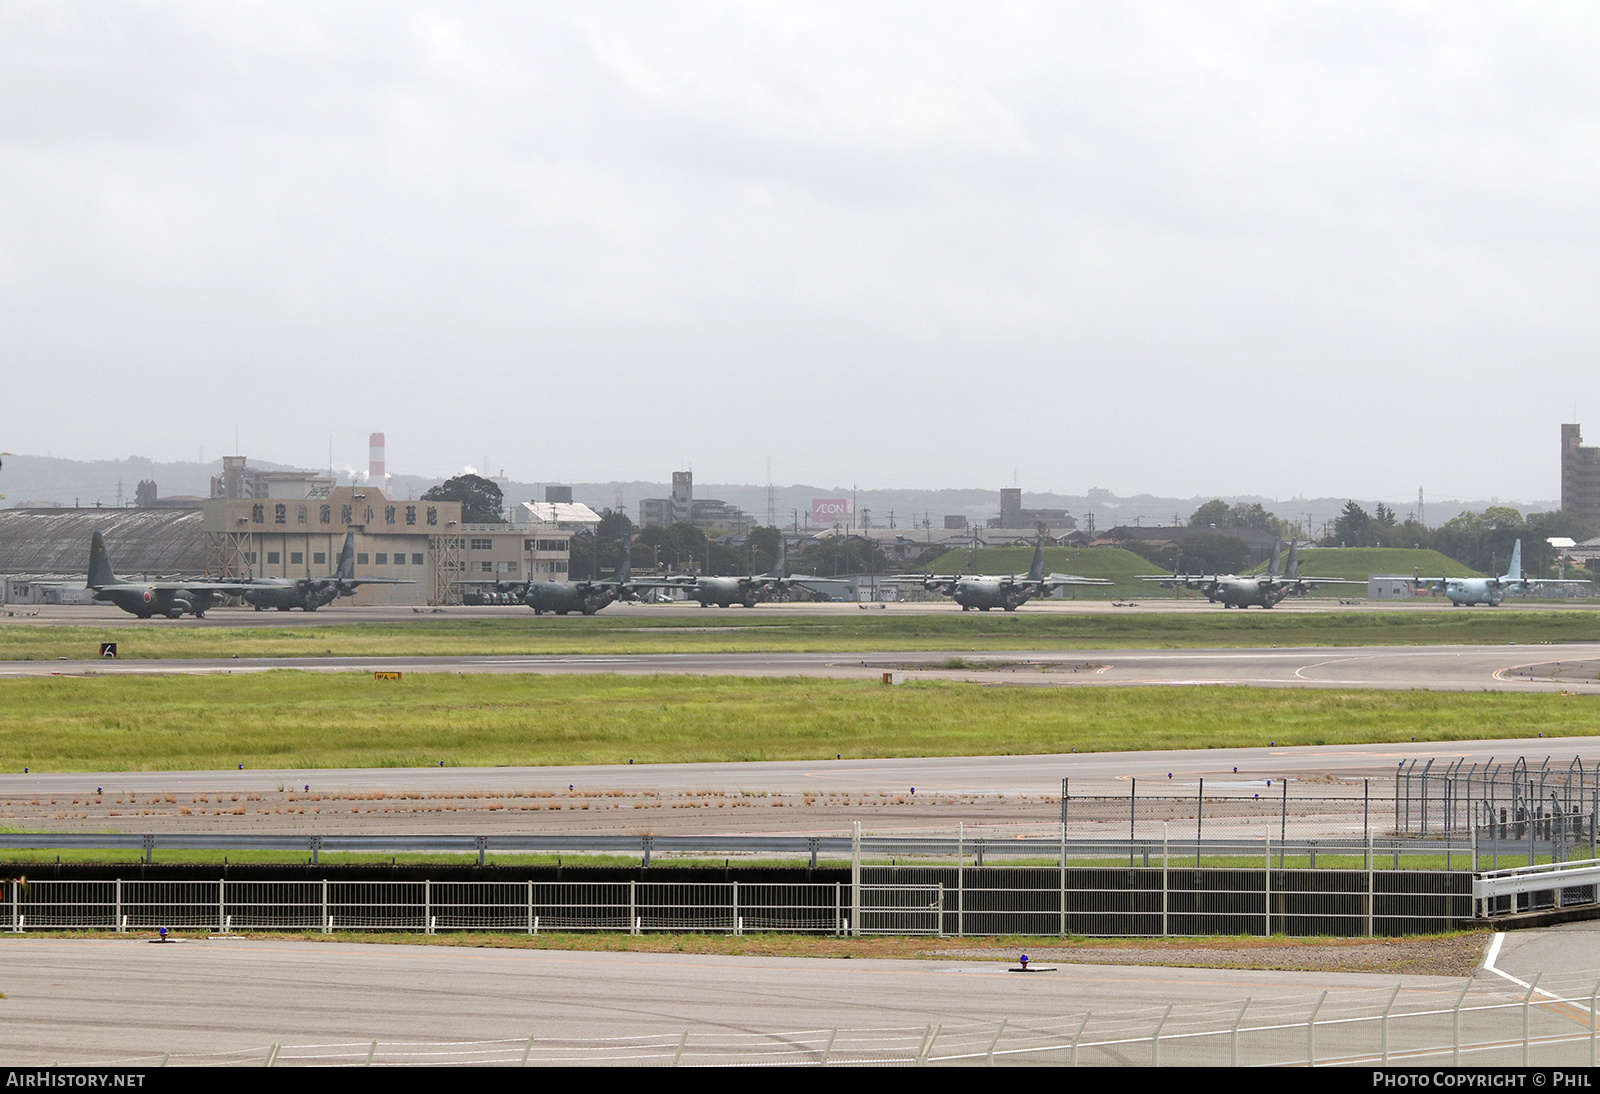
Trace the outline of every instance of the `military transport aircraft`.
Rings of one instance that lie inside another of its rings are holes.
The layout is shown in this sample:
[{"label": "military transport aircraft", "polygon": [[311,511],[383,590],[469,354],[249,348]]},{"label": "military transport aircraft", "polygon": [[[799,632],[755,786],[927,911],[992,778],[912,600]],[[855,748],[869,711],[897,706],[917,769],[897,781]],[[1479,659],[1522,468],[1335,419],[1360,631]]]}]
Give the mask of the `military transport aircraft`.
[{"label": "military transport aircraft", "polygon": [[579,611],[585,615],[591,615],[617,600],[633,599],[633,592],[629,577],[631,566],[631,535],[623,533],[619,562],[614,578],[610,580],[548,581],[527,583],[522,595],[522,602],[534,610],[536,615],[551,611],[558,615],[566,615],[573,611]]},{"label": "military transport aircraft", "polygon": [[1523,577],[1521,565],[1521,539],[1515,542],[1508,572],[1500,577],[1451,579],[1445,574],[1438,580],[1417,577],[1418,583],[1429,587],[1431,591],[1442,591],[1454,606],[1471,606],[1479,604],[1498,606],[1502,601],[1506,591],[1515,588],[1525,593],[1530,586],[1546,584],[1589,584],[1588,579],[1531,579]]},{"label": "military transport aircraft", "polygon": [[1112,581],[1060,574],[1043,575],[1043,536],[1037,541],[1030,571],[1025,575],[931,575],[925,576],[909,575],[888,580],[902,583],[913,582],[920,584],[927,590],[940,592],[951,597],[966,611],[974,609],[985,611],[998,607],[1010,612],[1033,597],[1047,596],[1057,588],[1068,586],[1112,586]]},{"label": "military transport aircraft", "polygon": [[356,533],[349,531],[339,556],[335,573],[327,577],[285,578],[257,578],[247,582],[242,597],[259,611],[275,608],[281,612],[298,607],[310,613],[340,597],[353,595],[356,588],[364,584],[415,584],[411,579],[354,577],[355,554],[354,543]]},{"label": "military transport aircraft", "polygon": [[1298,540],[1290,543],[1287,568],[1283,576],[1279,577],[1279,563],[1282,558],[1281,543],[1276,544],[1267,574],[1225,575],[1186,574],[1182,575],[1141,575],[1141,580],[1159,582],[1164,588],[1180,586],[1201,591],[1211,603],[1221,602],[1224,608],[1246,609],[1253,605],[1269,609],[1289,596],[1304,596],[1312,587],[1328,584],[1365,584],[1357,580],[1303,576],[1299,574]]},{"label": "military transport aircraft", "polygon": [[795,587],[829,591],[847,588],[850,582],[833,579],[812,578],[804,575],[785,577],[787,541],[780,536],[778,554],[772,569],[766,574],[742,576],[683,575],[640,579],[633,583],[636,588],[684,589],[688,599],[698,601],[702,607],[717,606],[726,609],[736,603],[750,609],[774,592],[786,591]]},{"label": "military transport aircraft", "polygon": [[101,531],[95,531],[92,537],[86,585],[95,600],[108,602],[145,620],[159,613],[175,620],[188,613],[200,618],[224,596],[242,594],[248,590],[247,583],[200,581],[178,582],[141,582],[124,580],[115,575]]},{"label": "military transport aircraft", "polygon": [[[614,601],[633,599],[633,586],[629,580],[632,535],[625,533],[621,539],[619,564],[614,578],[609,580],[485,581],[462,581],[457,584],[468,588],[463,598],[467,604],[498,603],[521,603],[533,609],[536,615],[549,611],[561,616],[577,611],[590,616]],[[481,591],[473,586],[488,586]]]}]

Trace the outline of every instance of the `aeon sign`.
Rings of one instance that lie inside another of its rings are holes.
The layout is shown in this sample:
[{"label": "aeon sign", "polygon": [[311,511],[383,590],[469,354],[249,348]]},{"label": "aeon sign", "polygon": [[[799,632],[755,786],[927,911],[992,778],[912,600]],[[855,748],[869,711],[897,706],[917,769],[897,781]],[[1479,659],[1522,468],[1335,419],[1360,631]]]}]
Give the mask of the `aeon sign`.
[{"label": "aeon sign", "polygon": [[827,499],[814,498],[812,502],[812,511],[811,522],[813,526],[827,527],[837,524],[848,524],[852,522],[853,514],[853,502],[850,498]]}]

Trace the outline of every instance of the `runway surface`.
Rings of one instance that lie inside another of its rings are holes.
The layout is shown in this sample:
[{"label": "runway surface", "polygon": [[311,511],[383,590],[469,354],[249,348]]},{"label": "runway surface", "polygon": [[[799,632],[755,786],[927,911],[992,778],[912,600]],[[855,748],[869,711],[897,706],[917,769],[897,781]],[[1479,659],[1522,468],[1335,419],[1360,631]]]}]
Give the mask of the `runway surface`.
[{"label": "runway surface", "polygon": [[185,660],[0,661],[0,678],[64,674],[85,675],[258,672],[281,669],[333,672],[403,671],[408,672],[586,674],[671,674],[880,679],[885,672],[899,673],[901,679],[934,679],[1037,686],[1177,686],[1222,685],[1341,688],[1600,692],[1600,647],[1586,642],[1532,646],[1424,646],[1267,649],[1073,650],[937,652],[821,653],[790,652],[703,654],[405,657],[242,658]]},{"label": "runway surface", "polygon": [[[0,939],[7,1021],[0,1024],[0,1064],[154,1062],[173,1051],[171,1064],[261,1061],[272,1043],[285,1045],[277,1063],[362,1063],[375,1039],[377,1063],[517,1062],[526,1050],[532,1063],[580,1062],[669,1063],[681,1045],[685,1063],[768,1062],[818,1063],[831,1029],[838,1029],[832,1062],[865,1062],[872,1053],[909,1062],[931,1025],[939,1025],[943,1051],[983,1053],[1005,1018],[1010,1034],[1001,1049],[1052,1044],[1065,1048],[1086,1012],[1099,1015],[1084,1041],[1149,1036],[1167,1004],[1174,1004],[1164,1032],[1220,1031],[1205,1062],[1227,1063],[1226,1031],[1248,996],[1259,1022],[1304,1019],[1322,991],[1329,993],[1320,1017],[1377,1013],[1397,983],[1405,985],[1396,1013],[1450,1005],[1464,981],[1447,977],[1065,965],[1050,973],[1012,974],[998,961],[835,960],[229,940],[157,944],[141,940]],[[1149,1063],[1147,1041],[1103,1048],[1093,1063]],[[1180,1041],[1168,1045],[1163,1063],[1180,1063],[1197,1049]],[[1009,1062],[1065,1063],[1064,1050]],[[1406,1047],[1408,1025],[1396,1021],[1394,1049]]]},{"label": "runway surface", "polygon": [[[1133,778],[1145,794],[1191,792],[1203,776],[1209,793],[1265,791],[1265,781],[1330,776],[1353,783],[1328,792],[1360,796],[1360,779],[1392,777],[1402,762],[1436,758],[1440,766],[1460,758],[1468,763],[1511,762],[1524,755],[1537,766],[1547,756],[1563,768],[1576,755],[1590,765],[1600,759],[1600,736],[1467,742],[1175,750],[1169,751],[937,758],[478,768],[455,767],[306,770],[127,772],[43,774],[14,772],[0,775],[0,799],[63,795],[174,793],[248,794],[308,785],[317,793],[413,790],[439,794],[491,790],[564,790],[684,793],[710,789],[792,795],[831,792],[904,794],[914,787],[918,796],[1059,795],[1063,778],[1070,778],[1072,793],[1126,796]],[[1318,793],[1318,784],[1295,785],[1295,794]]]}]

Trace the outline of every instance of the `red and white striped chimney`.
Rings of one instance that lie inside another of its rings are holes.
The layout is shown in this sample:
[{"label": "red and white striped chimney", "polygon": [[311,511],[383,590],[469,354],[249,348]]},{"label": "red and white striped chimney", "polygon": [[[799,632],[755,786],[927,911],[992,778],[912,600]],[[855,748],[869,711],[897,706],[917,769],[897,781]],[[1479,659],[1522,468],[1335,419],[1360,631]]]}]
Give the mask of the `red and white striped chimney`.
[{"label": "red and white striped chimney", "polygon": [[376,432],[369,435],[369,483],[382,489],[386,484],[385,455],[385,434]]}]

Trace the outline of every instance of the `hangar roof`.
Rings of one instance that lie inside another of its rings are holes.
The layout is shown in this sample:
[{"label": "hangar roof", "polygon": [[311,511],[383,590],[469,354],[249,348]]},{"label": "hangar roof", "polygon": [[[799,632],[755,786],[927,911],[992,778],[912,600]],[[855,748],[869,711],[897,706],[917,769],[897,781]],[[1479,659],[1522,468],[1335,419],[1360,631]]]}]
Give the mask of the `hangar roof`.
[{"label": "hangar roof", "polygon": [[0,573],[85,575],[92,532],[102,531],[116,572],[121,576],[156,575],[198,575],[204,570],[204,538],[201,509],[81,508],[0,509]]}]

